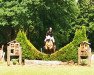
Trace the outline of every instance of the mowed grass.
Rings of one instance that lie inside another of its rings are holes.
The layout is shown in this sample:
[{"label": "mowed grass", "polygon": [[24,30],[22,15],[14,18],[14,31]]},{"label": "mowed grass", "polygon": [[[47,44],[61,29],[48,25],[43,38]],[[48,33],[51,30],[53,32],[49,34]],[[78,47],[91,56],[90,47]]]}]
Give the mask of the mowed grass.
[{"label": "mowed grass", "polygon": [[18,65],[12,66],[14,65],[8,66],[6,65],[8,64],[6,64],[1,65],[0,63],[0,75],[94,75],[94,67],[93,62],[91,66],[92,67],[84,66],[80,66],[76,65],[78,66],[72,65],[49,65],[51,66],[47,65],[49,66],[45,65],[27,65],[21,66],[23,65]]}]

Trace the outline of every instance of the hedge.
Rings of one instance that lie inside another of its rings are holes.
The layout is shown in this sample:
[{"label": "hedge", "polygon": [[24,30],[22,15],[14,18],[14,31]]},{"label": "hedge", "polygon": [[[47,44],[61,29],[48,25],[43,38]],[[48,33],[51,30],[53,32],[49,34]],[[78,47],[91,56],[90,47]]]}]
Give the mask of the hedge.
[{"label": "hedge", "polygon": [[75,35],[73,41],[68,44],[60,49],[56,52],[52,54],[51,53],[50,59],[52,60],[56,60],[67,61],[74,60],[72,61],[77,62],[78,57],[77,56],[77,52],[79,51],[77,51],[80,43],[83,41],[88,41],[87,37],[86,36],[86,28],[87,27],[83,26],[81,28],[76,30]]},{"label": "hedge", "polygon": [[22,54],[23,58],[28,59],[43,59],[41,60],[45,59],[45,61],[48,57],[48,55],[41,52],[35,48],[32,44],[33,43],[29,43],[31,42],[27,39],[26,34],[24,31],[19,31],[16,38],[17,41],[20,42],[22,49]]},{"label": "hedge", "polygon": [[77,52],[79,44],[83,41],[87,41],[88,40],[86,36],[86,30],[85,26],[80,27],[82,28],[76,30],[75,35],[73,41],[68,44],[55,52],[56,53],[52,53],[51,55],[43,53],[38,50],[34,47],[32,43],[29,43],[31,42],[27,39],[26,35],[27,34],[22,31],[19,31],[16,39],[19,43],[20,41],[21,47],[22,45],[22,49],[23,57],[26,59],[34,59],[49,60],[54,60],[67,61],[72,60],[76,62],[77,62]]}]

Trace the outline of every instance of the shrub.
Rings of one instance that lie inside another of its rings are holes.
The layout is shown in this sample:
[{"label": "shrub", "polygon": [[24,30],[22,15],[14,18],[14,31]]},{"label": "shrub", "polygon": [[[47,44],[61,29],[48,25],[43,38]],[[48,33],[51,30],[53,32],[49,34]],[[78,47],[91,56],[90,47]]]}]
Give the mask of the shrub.
[{"label": "shrub", "polygon": [[29,43],[31,42],[27,39],[26,35],[27,34],[22,31],[19,31],[16,39],[19,43],[20,41],[21,47],[22,45],[22,50],[23,58],[28,59],[35,59],[50,60],[54,60],[67,61],[74,60],[72,61],[77,62],[77,54],[78,50],[77,52],[80,43],[83,41],[87,41],[86,33],[86,29],[85,26],[80,27],[82,28],[76,30],[75,35],[73,41],[68,44],[60,49],[58,50],[54,53],[50,55],[48,55],[44,53],[42,53],[35,48],[32,44],[33,43]]},{"label": "shrub", "polygon": [[72,61],[77,62],[78,57],[76,56],[78,56],[77,52],[79,51],[77,51],[80,43],[83,41],[87,41],[88,40],[86,36],[86,30],[85,26],[82,26],[82,28],[76,30],[75,35],[73,41],[68,44],[56,52],[52,54],[51,53],[50,59],[52,60],[56,60],[67,61],[74,60]]},{"label": "shrub", "polygon": [[84,58],[81,62],[82,67],[83,66],[87,65],[87,63],[85,59]]},{"label": "shrub", "polygon": [[19,64],[18,63],[18,59],[12,59],[13,65]]},{"label": "shrub", "polygon": [[42,53],[35,48],[32,44],[33,43],[29,43],[31,42],[27,39],[26,35],[27,34],[22,31],[19,31],[17,35],[16,41],[17,39],[18,43],[19,41],[22,47],[22,57],[26,59],[45,59],[49,56],[46,54]]}]

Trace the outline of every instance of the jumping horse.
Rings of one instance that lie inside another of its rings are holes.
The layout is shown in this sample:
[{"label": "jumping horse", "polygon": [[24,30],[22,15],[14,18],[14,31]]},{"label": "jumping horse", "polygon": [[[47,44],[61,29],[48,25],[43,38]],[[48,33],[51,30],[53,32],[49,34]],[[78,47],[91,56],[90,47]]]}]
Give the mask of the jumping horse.
[{"label": "jumping horse", "polygon": [[45,52],[50,54],[55,52],[56,46],[53,42],[52,40],[48,39],[47,41],[46,39],[45,46],[44,47],[46,51]]}]

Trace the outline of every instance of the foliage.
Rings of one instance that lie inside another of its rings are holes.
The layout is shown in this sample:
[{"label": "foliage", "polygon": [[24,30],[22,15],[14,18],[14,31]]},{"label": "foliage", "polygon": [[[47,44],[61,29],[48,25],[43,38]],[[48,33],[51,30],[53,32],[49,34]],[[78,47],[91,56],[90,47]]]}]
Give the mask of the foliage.
[{"label": "foliage", "polygon": [[18,59],[12,59],[13,65],[19,64],[18,63]]},{"label": "foliage", "polygon": [[87,65],[87,63],[85,59],[83,61],[82,59],[81,65],[83,66]]},{"label": "foliage", "polygon": [[[70,0],[72,1],[68,0],[61,0],[63,1],[59,0],[58,1],[54,0],[56,1],[50,0],[43,0],[41,4],[38,8],[38,13],[36,10],[36,13],[35,11],[36,15],[39,15],[34,22],[35,24],[36,22],[36,27],[35,25],[34,30],[35,31],[31,32],[31,36],[30,38],[33,44],[35,44],[35,47],[38,48],[43,47],[44,43],[43,41],[45,37],[46,32],[49,27],[52,27],[53,29],[53,34],[54,32],[53,36],[55,37],[56,44],[57,46],[57,50],[58,49],[64,45],[69,42],[69,38],[71,31],[70,32],[71,28],[71,20],[75,19],[76,18],[78,13],[79,13],[78,7],[75,1],[76,0]],[[40,44],[39,44],[35,41],[33,40],[36,40],[40,42]],[[39,38],[34,38],[36,36]],[[68,6],[70,7],[67,7]],[[39,21],[41,22],[38,22]]]},{"label": "foliage", "polygon": [[50,55],[50,58],[49,55],[39,52],[30,42],[27,38],[25,33],[23,31],[21,32],[20,30],[16,39],[17,40],[21,43],[23,55],[24,58],[31,59],[41,59],[50,60],[54,60],[67,61],[72,60],[76,62],[77,62],[77,49],[79,45],[82,41],[88,41],[86,35],[86,29],[84,25],[82,28],[76,30],[75,35],[73,41],[68,44],[59,50],[54,53]]},{"label": "foliage", "polygon": [[51,55],[51,59],[55,60],[68,61],[72,60],[76,62],[77,62],[77,57],[78,59],[77,54],[78,51],[77,51],[79,44],[83,41],[87,41],[86,32],[86,28],[84,26],[80,29],[77,29],[75,33],[75,35],[73,41],[68,44],[62,48],[58,51],[54,53]]},{"label": "foliage", "polygon": [[32,44],[31,42],[30,44],[30,42],[27,38],[25,33],[22,31],[23,32],[19,31],[16,39],[19,43],[20,41],[20,43],[22,47],[22,54],[23,58],[28,59],[46,59],[48,56],[45,54],[38,51]]},{"label": "foliage", "polygon": [[[8,26],[6,30],[4,30],[3,34],[7,31],[10,36],[8,36],[6,37],[10,39],[9,40],[11,40],[15,38],[16,37],[12,37],[15,36],[20,29],[24,30],[26,33],[29,40],[34,44],[36,48],[40,49],[44,44],[43,40],[44,40],[47,29],[47,28],[51,26],[53,28],[54,36],[56,40],[57,48],[58,48],[62,47],[62,43],[64,45],[69,42],[70,34],[72,32],[71,29],[72,28],[71,23],[72,20],[76,19],[77,15],[78,15],[79,11],[77,4],[75,0],[27,0],[29,1],[25,0],[1,0],[0,3],[0,26],[3,26],[3,28],[6,26]],[[8,28],[9,30],[9,31],[7,30]],[[8,39],[7,39],[6,39],[7,42]],[[34,38],[37,37],[39,38]],[[59,38],[61,39],[58,39]]]},{"label": "foliage", "polygon": [[78,0],[78,4],[80,11],[80,12],[76,20],[75,21],[74,26],[73,24],[74,27],[72,28],[80,27],[81,25],[85,25],[87,29],[87,35],[89,39],[92,44],[91,45],[92,49],[94,47],[93,44],[94,44],[93,40],[94,36],[93,38],[94,30],[94,1],[92,0]]},{"label": "foliage", "polygon": [[[53,34],[55,38],[57,49],[58,49],[65,45],[71,41],[73,40],[74,32],[75,34],[75,29],[78,28],[83,25],[86,26],[87,30],[87,34],[89,39],[91,43],[91,46],[94,47],[93,44],[94,44],[93,37],[94,39],[93,33],[94,35],[94,1],[92,0],[78,0],[78,4],[76,1],[77,0],[0,0],[0,44],[4,43],[4,44],[10,41],[11,40],[15,39],[15,37],[19,30],[22,30],[26,32],[27,36],[27,37],[38,50],[44,46],[44,41],[46,32],[49,26],[50,28],[50,25],[53,29],[54,34]],[[6,35],[7,34],[9,35]]]}]

